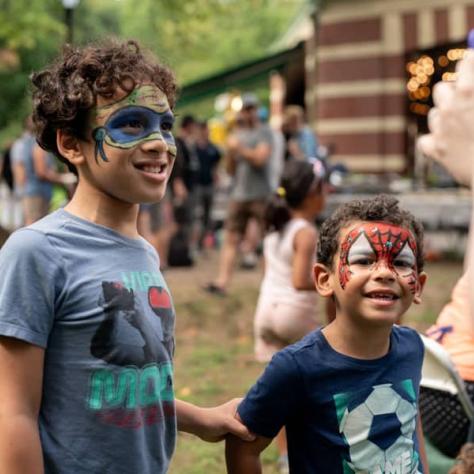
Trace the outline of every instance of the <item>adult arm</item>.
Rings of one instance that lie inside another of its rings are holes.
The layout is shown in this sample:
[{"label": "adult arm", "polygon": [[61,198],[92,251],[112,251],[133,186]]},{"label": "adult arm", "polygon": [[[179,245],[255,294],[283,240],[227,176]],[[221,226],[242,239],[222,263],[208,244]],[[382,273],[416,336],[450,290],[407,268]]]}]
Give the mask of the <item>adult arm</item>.
[{"label": "adult arm", "polygon": [[178,430],[193,434],[206,441],[211,442],[215,442],[223,440],[226,435],[232,434],[246,441],[254,440],[255,437],[235,416],[240,399],[233,399],[228,402],[213,408],[203,408],[181,400],[176,400],[176,409]]},{"label": "adult arm", "polygon": [[26,170],[24,164],[24,145],[20,139],[13,143],[10,153],[11,165],[14,183],[14,184],[17,189],[21,189],[26,183]]},{"label": "adult arm", "polygon": [[59,173],[55,170],[49,167],[47,161],[47,152],[40,147],[39,145],[35,145],[32,152],[33,160],[33,164],[35,173],[40,180],[46,181],[55,184],[60,184],[62,185],[71,182],[71,175],[68,173]]},{"label": "adult arm", "polygon": [[270,443],[273,439],[259,436],[252,442],[245,442],[235,436],[229,435],[226,439],[226,447],[225,451],[227,471],[228,474],[262,474],[262,469],[260,459],[260,454]]},{"label": "adult arm", "polygon": [[298,290],[315,290],[315,286],[312,274],[315,252],[316,254],[317,233],[315,228],[307,226],[299,230],[296,234],[294,240],[294,252],[292,268],[292,282],[294,287]]},{"label": "adult arm", "polygon": [[231,135],[227,141],[227,155],[234,159],[238,156],[247,161],[255,167],[262,167],[267,161],[270,158],[272,150],[271,143],[271,138],[267,141],[264,139],[258,143],[257,143],[255,147],[248,147],[243,145],[237,136]]},{"label": "adult arm", "polygon": [[255,148],[251,148],[242,146],[239,146],[238,153],[247,161],[251,164],[256,167],[261,167],[265,165],[271,154],[271,147],[269,143],[265,142],[259,142]]},{"label": "adult arm", "polygon": [[44,474],[43,459],[37,421],[41,398],[44,350],[39,347],[16,339],[5,337],[0,337],[0,409],[0,473],[11,474]]}]

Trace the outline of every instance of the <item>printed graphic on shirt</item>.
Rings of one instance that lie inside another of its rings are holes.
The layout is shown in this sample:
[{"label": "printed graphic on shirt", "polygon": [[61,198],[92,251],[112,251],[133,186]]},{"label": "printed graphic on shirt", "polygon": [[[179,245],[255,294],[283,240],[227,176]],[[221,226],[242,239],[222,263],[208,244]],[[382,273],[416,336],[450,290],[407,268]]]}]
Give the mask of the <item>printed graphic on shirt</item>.
[{"label": "printed graphic on shirt", "polygon": [[344,474],[362,473],[367,474],[419,474],[419,457],[413,442],[417,414],[416,401],[416,394],[412,381],[408,379],[398,384],[389,384],[377,385],[367,390],[356,392],[336,394],[333,398],[335,402],[340,432],[343,436],[348,447],[347,458],[342,460]]},{"label": "printed graphic on shirt", "polygon": [[93,356],[115,366],[94,371],[90,377],[88,407],[95,412],[101,421],[121,427],[136,428],[162,421],[163,416],[171,418],[174,414],[173,378],[171,361],[174,348],[174,313],[170,296],[160,275],[146,272],[132,272],[122,275],[122,281],[102,282],[102,293],[99,303],[103,308],[104,318],[91,340],[90,351]]}]

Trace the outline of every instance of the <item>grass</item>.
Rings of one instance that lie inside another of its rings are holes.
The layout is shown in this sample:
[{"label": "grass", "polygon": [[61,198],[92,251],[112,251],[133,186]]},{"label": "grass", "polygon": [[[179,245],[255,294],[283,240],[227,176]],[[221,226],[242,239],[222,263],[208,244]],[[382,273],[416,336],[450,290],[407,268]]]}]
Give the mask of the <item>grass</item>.
[{"label": "grass", "polygon": [[[253,316],[262,274],[261,269],[253,271],[237,271],[228,297],[224,298],[206,294],[200,288],[216,274],[216,255],[212,254],[206,259],[202,259],[197,266],[191,269],[169,269],[165,276],[172,292],[177,312],[177,346],[175,362],[175,380],[177,397],[202,406],[213,406],[238,396],[243,396],[262,371],[263,366],[253,361]],[[426,269],[429,278],[425,291],[422,305],[411,307],[404,322],[422,332],[435,320],[440,310],[449,299],[451,290],[462,270],[462,264],[458,262],[438,262],[428,264]],[[213,444],[203,442],[192,436],[180,433],[176,451],[169,474],[221,474],[225,472],[223,443]],[[276,474],[277,451],[272,444],[263,454],[264,474]]]}]

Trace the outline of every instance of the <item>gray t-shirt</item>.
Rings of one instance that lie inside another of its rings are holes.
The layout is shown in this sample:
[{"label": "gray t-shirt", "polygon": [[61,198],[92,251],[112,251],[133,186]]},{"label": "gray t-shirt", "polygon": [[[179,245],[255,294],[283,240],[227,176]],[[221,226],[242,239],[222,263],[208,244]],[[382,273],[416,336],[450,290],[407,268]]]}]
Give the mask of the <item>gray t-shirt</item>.
[{"label": "gray t-shirt", "polygon": [[[260,167],[254,166],[242,157],[237,157],[236,169],[231,197],[235,201],[240,202],[259,199],[266,199],[272,191],[270,180],[270,156],[264,165]],[[272,146],[273,142],[272,132],[267,125],[261,125],[253,129],[243,129],[236,134],[243,147],[254,148],[261,143],[266,143]]]},{"label": "gray t-shirt", "polygon": [[[14,142],[11,152],[12,160],[14,164],[23,164],[25,171],[26,184],[20,189],[16,189],[17,193],[22,197],[26,196],[31,197],[39,196],[48,201],[51,199],[53,190],[53,183],[40,179],[35,172],[33,156],[33,150],[36,144],[36,139],[32,134],[25,132],[19,139]],[[46,163],[46,167],[50,169],[54,169],[54,156],[47,152],[45,156]]]},{"label": "gray t-shirt", "polygon": [[81,219],[63,210],[59,210],[30,226],[14,233],[0,251],[0,334],[20,339],[45,349],[43,391],[39,419],[39,425],[46,474],[107,474],[160,474],[166,472],[175,446],[176,428],[172,363],[175,314],[169,291],[160,271],[158,255],[144,239],[129,239],[110,229]]}]

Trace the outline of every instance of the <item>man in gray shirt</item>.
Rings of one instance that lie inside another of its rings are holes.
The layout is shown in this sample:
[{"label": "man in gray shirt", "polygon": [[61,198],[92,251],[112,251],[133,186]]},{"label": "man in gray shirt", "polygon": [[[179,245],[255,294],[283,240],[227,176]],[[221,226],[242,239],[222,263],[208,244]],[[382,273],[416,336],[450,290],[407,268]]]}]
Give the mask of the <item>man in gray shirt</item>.
[{"label": "man in gray shirt", "polygon": [[263,217],[267,198],[272,191],[270,180],[269,165],[272,149],[272,132],[268,126],[260,122],[258,115],[258,100],[254,94],[244,94],[241,115],[243,125],[230,136],[227,143],[227,158],[229,162],[228,168],[234,176],[233,187],[231,192],[225,228],[224,243],[220,255],[219,272],[216,280],[205,287],[207,291],[219,295],[224,295],[231,279],[239,245],[246,231],[247,225],[250,219],[254,219],[261,229],[263,225]]}]

